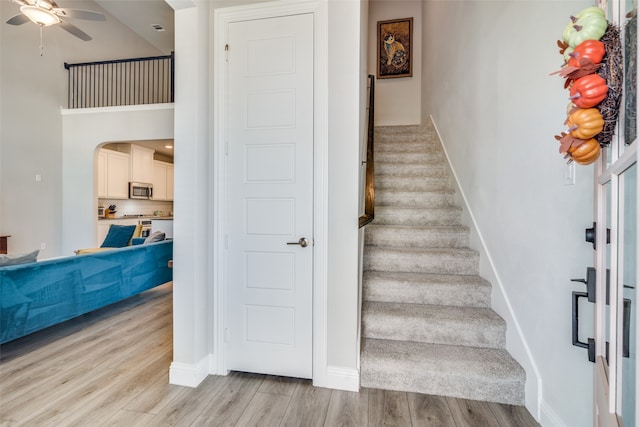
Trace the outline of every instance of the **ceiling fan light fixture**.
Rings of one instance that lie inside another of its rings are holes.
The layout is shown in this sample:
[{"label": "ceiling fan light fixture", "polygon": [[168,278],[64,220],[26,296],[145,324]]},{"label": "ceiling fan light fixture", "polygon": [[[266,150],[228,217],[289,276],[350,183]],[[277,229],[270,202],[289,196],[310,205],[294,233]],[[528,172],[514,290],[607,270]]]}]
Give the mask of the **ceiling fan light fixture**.
[{"label": "ceiling fan light fixture", "polygon": [[36,6],[28,5],[24,5],[20,7],[21,12],[26,16],[33,22],[39,25],[44,26],[48,26],[57,24],[61,22],[58,16],[54,14],[54,13]]}]

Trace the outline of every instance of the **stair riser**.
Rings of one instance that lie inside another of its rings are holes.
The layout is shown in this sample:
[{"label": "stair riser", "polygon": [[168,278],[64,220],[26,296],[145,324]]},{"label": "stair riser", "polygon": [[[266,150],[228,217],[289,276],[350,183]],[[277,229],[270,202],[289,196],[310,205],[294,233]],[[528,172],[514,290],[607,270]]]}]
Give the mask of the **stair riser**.
[{"label": "stair riser", "polygon": [[470,323],[465,319],[456,320],[452,319],[402,317],[371,312],[363,310],[363,336],[366,338],[417,342],[474,347],[480,347],[500,349],[505,346],[505,325],[503,321]]},{"label": "stair riser", "polygon": [[380,280],[370,280],[363,283],[363,301],[389,302],[457,306],[489,308],[491,301],[490,286],[478,286],[446,284],[397,283]]},{"label": "stair riser", "polygon": [[467,247],[469,243],[469,234],[467,229],[463,228],[458,232],[440,232],[437,230],[415,230],[411,233],[398,232],[397,230],[391,228],[387,229],[376,228],[365,231],[365,244],[373,246],[382,246],[398,248],[405,248],[432,247],[443,248],[447,247],[456,248]]},{"label": "stair riser", "polygon": [[380,251],[374,246],[369,246],[365,252],[364,259],[364,269],[374,271],[405,272],[435,274],[452,274],[473,275],[478,274],[478,258],[477,254],[473,255],[449,256],[451,255],[418,254],[410,256],[405,256],[392,254],[387,251]]},{"label": "stair riser", "polygon": [[458,375],[454,372],[426,372],[418,366],[408,365],[403,372],[399,372],[395,369],[385,371],[384,366],[375,367],[370,365],[367,359],[363,358],[361,364],[361,387],[382,389],[445,396],[466,399],[493,402],[511,405],[524,405],[524,387],[522,382],[518,380],[504,381],[491,381],[491,379],[464,376]]},{"label": "stair riser", "polygon": [[416,207],[423,207],[427,208],[432,207],[438,207],[453,206],[455,202],[455,196],[449,192],[406,192],[380,191],[376,193],[375,201],[377,206],[388,205],[393,206]]}]

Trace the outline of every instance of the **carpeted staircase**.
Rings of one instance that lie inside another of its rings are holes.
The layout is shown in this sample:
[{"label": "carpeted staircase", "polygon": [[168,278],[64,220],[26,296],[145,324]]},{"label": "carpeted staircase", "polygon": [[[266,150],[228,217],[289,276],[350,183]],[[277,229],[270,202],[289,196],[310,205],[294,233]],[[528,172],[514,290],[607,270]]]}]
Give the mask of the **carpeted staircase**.
[{"label": "carpeted staircase", "polygon": [[461,208],[455,205],[455,195],[450,179],[446,160],[435,132],[431,126],[376,127],[375,140],[375,170],[376,206],[374,222],[366,227],[365,237],[362,323],[361,385],[365,387],[416,392],[519,405],[524,404],[525,372],[505,349],[505,321],[490,308],[491,285],[478,275],[478,253],[468,248],[469,229],[461,224]]}]

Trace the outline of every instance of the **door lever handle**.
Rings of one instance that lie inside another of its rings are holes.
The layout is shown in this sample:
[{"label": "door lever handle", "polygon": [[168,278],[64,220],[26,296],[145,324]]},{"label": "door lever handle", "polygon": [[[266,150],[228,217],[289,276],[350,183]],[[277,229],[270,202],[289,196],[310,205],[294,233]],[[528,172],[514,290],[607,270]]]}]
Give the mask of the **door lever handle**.
[{"label": "door lever handle", "polygon": [[309,241],[307,238],[303,237],[298,240],[300,241],[294,242],[287,242],[287,245],[299,245],[302,247],[306,247],[309,245]]}]

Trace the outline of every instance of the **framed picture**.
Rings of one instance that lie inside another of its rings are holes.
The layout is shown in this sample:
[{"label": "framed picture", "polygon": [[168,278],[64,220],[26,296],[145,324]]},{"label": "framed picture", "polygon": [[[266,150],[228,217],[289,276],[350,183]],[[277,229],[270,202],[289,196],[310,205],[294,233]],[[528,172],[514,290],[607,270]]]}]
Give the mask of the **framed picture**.
[{"label": "framed picture", "polygon": [[382,21],[378,21],[377,44],[378,59],[377,74],[378,79],[389,78],[412,77],[412,40],[413,18],[398,19]]}]

